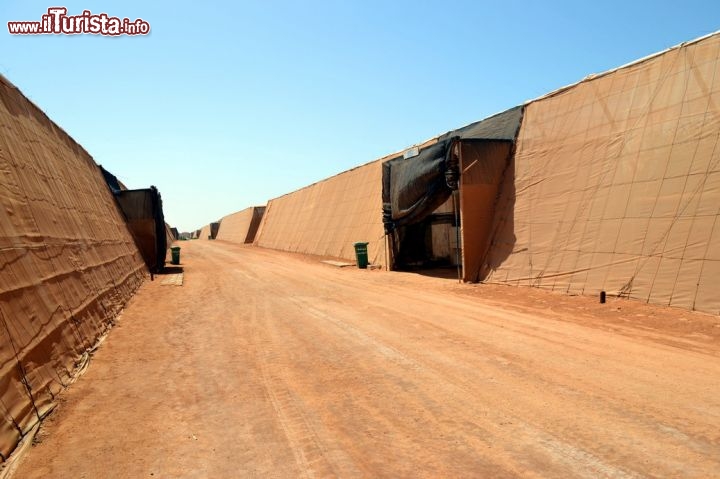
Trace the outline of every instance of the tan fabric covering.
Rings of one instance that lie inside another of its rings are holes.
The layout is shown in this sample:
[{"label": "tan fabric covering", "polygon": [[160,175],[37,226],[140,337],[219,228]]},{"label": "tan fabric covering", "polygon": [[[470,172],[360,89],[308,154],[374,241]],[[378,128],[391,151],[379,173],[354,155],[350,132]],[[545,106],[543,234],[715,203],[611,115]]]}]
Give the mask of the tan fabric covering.
[{"label": "tan fabric covering", "polygon": [[0,76],[0,451],[5,459],[20,439],[52,406],[54,396],[70,381],[72,373],[84,354],[96,343],[111,321],[144,279],[145,265],[98,167],[87,153],[4,78]]},{"label": "tan fabric covering", "polygon": [[203,240],[208,240],[211,234],[210,224],[203,226],[199,231],[198,239]]},{"label": "tan fabric covering", "polygon": [[176,239],[171,227],[168,223],[165,223],[165,231],[167,248],[169,249],[172,246]]},{"label": "tan fabric covering", "polygon": [[371,264],[384,264],[384,233],[382,221],[382,160],[377,160],[272,200],[268,204],[255,242],[258,246],[294,252],[345,259],[355,261],[353,242],[368,242],[368,257]]},{"label": "tan fabric covering", "polygon": [[716,34],[695,43],[684,45],[643,61],[605,74],[528,104],[520,132],[514,164],[515,189],[505,187],[498,209],[503,220],[498,222],[489,261],[487,281],[532,286],[575,293],[597,294],[600,290],[645,301],[720,314],[720,226],[719,222],[720,192],[720,35]]},{"label": "tan fabric covering", "polygon": [[218,234],[216,239],[242,244],[249,243],[253,243],[265,210],[265,206],[255,206],[243,210],[223,217],[220,223]]}]

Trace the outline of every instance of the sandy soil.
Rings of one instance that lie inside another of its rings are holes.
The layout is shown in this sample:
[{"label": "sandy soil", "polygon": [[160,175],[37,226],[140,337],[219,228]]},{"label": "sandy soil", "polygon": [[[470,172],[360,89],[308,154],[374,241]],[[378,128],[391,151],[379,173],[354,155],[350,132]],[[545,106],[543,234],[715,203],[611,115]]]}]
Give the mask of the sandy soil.
[{"label": "sandy soil", "polygon": [[143,286],[93,359],[88,372],[62,396],[60,405],[43,426],[35,444],[21,462],[16,478],[44,478],[424,477],[717,477],[720,473],[720,318],[615,299],[601,306],[595,298],[571,297],[532,289],[458,284],[452,280],[421,275],[331,267],[311,258],[218,242],[183,242],[184,286],[161,285],[161,276]]}]

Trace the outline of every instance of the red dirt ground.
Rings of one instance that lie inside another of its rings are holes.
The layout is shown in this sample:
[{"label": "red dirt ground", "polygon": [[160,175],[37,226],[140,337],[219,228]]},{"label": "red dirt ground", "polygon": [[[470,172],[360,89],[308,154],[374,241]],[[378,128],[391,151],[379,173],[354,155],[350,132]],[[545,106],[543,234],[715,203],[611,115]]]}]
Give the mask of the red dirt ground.
[{"label": "red dirt ground", "polygon": [[16,478],[74,478],[395,477],[718,477],[720,471],[720,317],[612,299],[600,306],[596,298],[572,297],[532,289],[458,284],[452,280],[419,275],[332,267],[311,258],[219,242],[181,242],[185,284],[181,287],[161,285],[162,275],[142,287],[94,358],[86,374],[61,397],[61,404],[45,423],[15,474]]}]

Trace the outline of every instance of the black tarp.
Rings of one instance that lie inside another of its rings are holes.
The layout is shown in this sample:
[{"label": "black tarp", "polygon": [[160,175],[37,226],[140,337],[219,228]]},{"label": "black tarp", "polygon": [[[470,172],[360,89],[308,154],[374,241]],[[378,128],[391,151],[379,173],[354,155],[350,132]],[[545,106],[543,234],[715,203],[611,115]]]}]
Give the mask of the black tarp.
[{"label": "black tarp", "polygon": [[220,226],[220,222],[214,222],[210,223],[210,239],[216,239]]},{"label": "black tarp", "polygon": [[383,163],[383,219],[386,233],[390,233],[399,227],[413,224],[423,220],[449,198],[459,175],[453,153],[453,143],[460,141],[503,140],[514,141],[520,125],[523,107],[519,106],[483,120],[449,132],[439,137],[436,143],[421,149],[418,155],[405,159],[402,154]]},{"label": "black tarp", "polygon": [[116,200],[126,220],[129,229],[147,265],[151,272],[161,272],[164,267],[168,245],[161,196],[156,187],[152,186],[148,189],[124,190],[115,193]]},{"label": "black tarp", "polygon": [[98,165],[108,186],[113,193],[116,193],[121,191],[127,189],[118,179],[117,177],[100,165]]},{"label": "black tarp", "polygon": [[[108,186],[112,193],[141,254],[151,272],[161,272],[164,267],[167,249],[169,247],[161,196],[155,185],[149,188],[130,190],[114,175],[100,165],[98,165]],[[173,234],[177,240],[177,230],[174,229]]]},{"label": "black tarp", "polygon": [[383,163],[383,219],[388,232],[399,226],[415,223],[437,208],[449,197],[451,190],[447,185],[445,180],[447,144],[443,142],[431,146],[422,150],[418,156],[407,159],[401,157],[387,161]]}]

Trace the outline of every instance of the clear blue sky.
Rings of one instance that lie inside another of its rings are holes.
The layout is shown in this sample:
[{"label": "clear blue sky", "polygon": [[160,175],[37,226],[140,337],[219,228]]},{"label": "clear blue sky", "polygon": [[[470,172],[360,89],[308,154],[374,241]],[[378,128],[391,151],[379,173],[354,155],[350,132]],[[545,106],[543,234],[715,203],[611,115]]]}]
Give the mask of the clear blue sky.
[{"label": "clear blue sky", "polygon": [[[534,98],[569,83],[720,29],[720,1],[510,1],[502,2],[462,1],[222,1],[210,2],[127,0],[121,2],[5,0],[1,1],[0,71],[91,153],[93,157],[133,189],[156,185],[163,195],[167,221],[182,230],[196,229],[225,215],[267,200]],[[39,20],[49,6],[64,5],[72,15],[85,10],[150,22],[150,36],[123,37],[79,36],[12,36],[7,33],[6,21]]]}]

